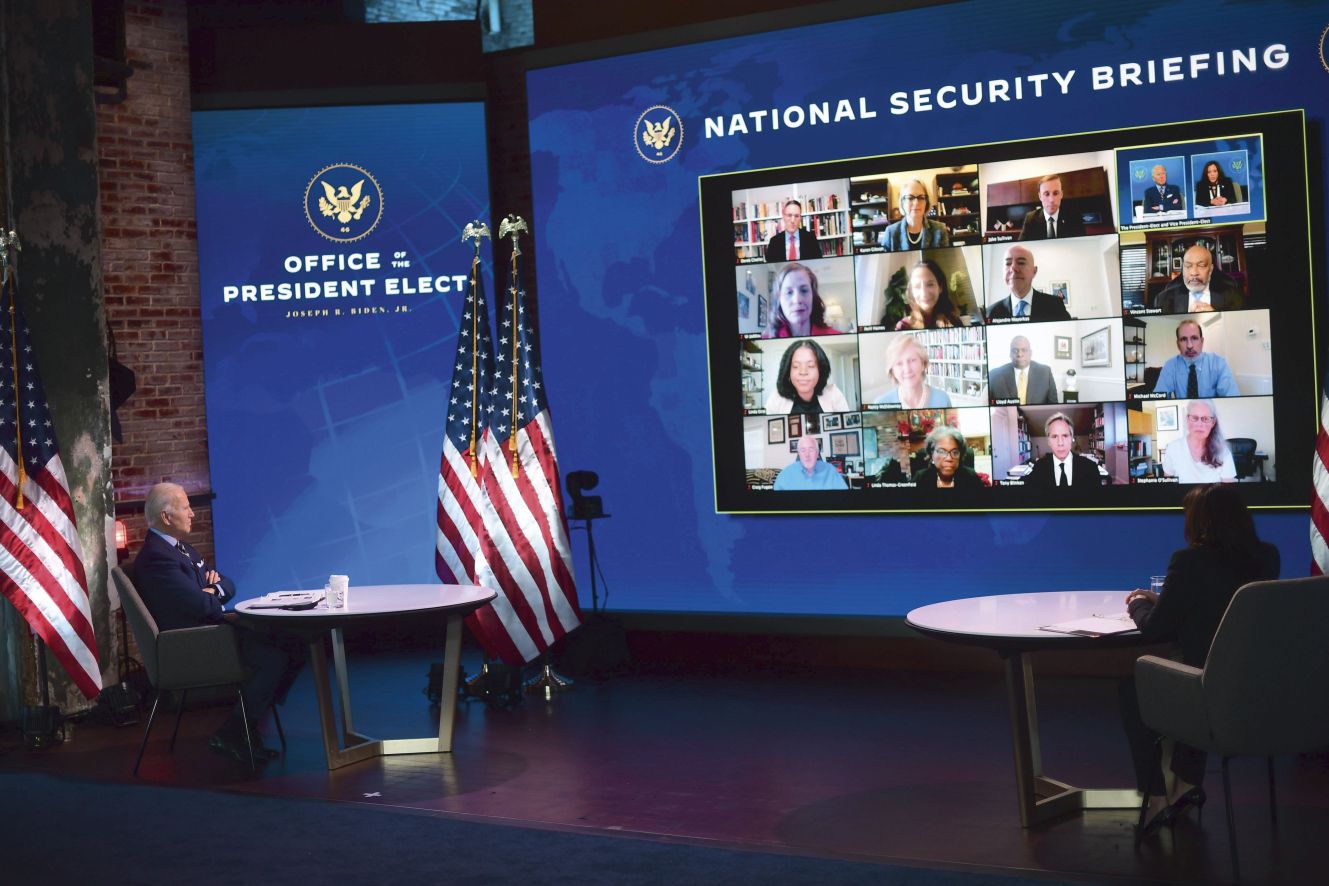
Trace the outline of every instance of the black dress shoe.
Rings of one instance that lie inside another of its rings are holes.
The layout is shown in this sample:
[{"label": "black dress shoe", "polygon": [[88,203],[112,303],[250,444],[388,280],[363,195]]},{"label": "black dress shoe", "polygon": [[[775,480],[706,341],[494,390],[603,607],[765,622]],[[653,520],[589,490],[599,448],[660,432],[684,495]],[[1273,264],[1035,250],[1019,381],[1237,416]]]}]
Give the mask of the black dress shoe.
[{"label": "black dress shoe", "polygon": [[[255,725],[251,725],[249,731],[250,736],[253,744],[254,753],[256,758],[270,759],[274,759],[280,756],[280,752],[268,746],[264,743],[260,733]],[[243,736],[239,742],[243,748]]]},{"label": "black dress shoe", "polygon": [[[236,761],[246,765],[250,765],[250,757],[248,749],[242,739],[238,741],[219,734],[215,734],[209,739],[208,746],[209,750],[229,757]],[[266,763],[269,757],[261,753],[256,745],[253,762],[257,764]]]}]

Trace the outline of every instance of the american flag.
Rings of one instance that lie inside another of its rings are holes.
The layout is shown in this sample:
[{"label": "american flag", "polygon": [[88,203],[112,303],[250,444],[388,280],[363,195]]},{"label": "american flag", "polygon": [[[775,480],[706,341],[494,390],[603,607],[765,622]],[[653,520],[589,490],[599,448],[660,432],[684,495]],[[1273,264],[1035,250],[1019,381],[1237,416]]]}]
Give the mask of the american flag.
[{"label": "american flag", "polygon": [[446,583],[479,583],[481,540],[487,535],[486,522],[488,508],[478,480],[481,443],[487,430],[493,380],[493,360],[489,318],[477,254],[472,264],[469,287],[459,324],[438,488],[436,571]]},{"label": "american flag", "polygon": [[1320,421],[1312,470],[1313,482],[1311,509],[1310,537],[1312,552],[1311,575],[1329,574],[1329,383],[1322,391]]},{"label": "american flag", "polygon": [[[512,665],[532,661],[580,623],[580,619],[547,402],[545,397],[535,319],[521,290],[515,237],[510,280],[495,344],[498,368],[487,383],[481,375],[478,398],[473,405],[463,396],[451,405],[440,485],[438,564],[441,578],[457,580],[459,567],[474,582],[502,591],[492,604],[478,611],[468,623],[486,650]],[[485,418],[484,433],[479,435],[478,504],[463,478],[453,477],[464,460],[450,457],[449,450],[459,448],[453,429],[460,405]],[[461,358],[454,362],[454,395],[470,386],[470,369]],[[474,264],[471,291],[480,306],[484,302]],[[464,328],[457,348],[469,347],[470,330]],[[459,541],[469,544],[473,557],[457,550]],[[480,323],[487,351],[487,315]],[[468,527],[459,526],[459,517],[469,517]]]},{"label": "american flag", "polygon": [[91,700],[102,688],[96,641],[91,623],[88,588],[70,495],[27,327],[15,303],[13,276],[0,292],[0,572],[0,591],[53,653],[82,693]]}]

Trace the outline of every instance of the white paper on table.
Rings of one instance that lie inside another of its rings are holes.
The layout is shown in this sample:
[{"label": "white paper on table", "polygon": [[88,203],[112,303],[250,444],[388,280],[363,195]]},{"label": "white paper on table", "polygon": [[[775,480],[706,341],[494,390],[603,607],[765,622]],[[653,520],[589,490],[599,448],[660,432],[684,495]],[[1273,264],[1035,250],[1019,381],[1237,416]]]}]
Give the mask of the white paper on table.
[{"label": "white paper on table", "polygon": [[1135,630],[1136,626],[1128,614],[1123,613],[1119,615],[1096,615],[1040,627],[1039,630],[1058,633],[1095,637],[1125,633]]}]

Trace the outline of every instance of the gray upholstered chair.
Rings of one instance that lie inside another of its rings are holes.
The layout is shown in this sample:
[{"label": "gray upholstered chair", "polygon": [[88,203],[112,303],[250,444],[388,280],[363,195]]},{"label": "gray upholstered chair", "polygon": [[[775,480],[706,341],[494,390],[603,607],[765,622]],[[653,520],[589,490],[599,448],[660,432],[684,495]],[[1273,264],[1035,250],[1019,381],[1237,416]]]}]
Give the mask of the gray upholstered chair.
[{"label": "gray upholstered chair", "polygon": [[[170,747],[174,747],[188,690],[222,686],[233,687],[240,699],[242,713],[249,722],[240,688],[247,675],[242,661],[234,627],[225,624],[161,631],[125,572],[117,565],[111,573],[150,680],[157,692],[133,769],[137,773],[162,696],[166,692],[177,691],[181,692]],[[246,733],[251,768],[255,767],[252,738]],[[279,719],[276,727],[281,734]]]},{"label": "gray upholstered chair", "polygon": [[1329,576],[1249,583],[1236,592],[1220,624],[1203,670],[1153,656],[1140,657],[1135,669],[1141,716],[1145,724],[1160,734],[1222,757],[1223,787],[1234,876],[1240,876],[1229,775],[1229,758],[1241,755],[1268,756],[1271,815],[1276,819],[1272,756],[1309,751],[1329,746],[1329,643]]}]

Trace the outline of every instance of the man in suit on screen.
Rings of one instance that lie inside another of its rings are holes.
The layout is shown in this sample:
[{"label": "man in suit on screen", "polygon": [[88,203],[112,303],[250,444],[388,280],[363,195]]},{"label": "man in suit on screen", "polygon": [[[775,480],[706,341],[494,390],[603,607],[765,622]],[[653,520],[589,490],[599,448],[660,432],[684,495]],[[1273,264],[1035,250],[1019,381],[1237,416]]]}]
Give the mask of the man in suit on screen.
[{"label": "man in suit on screen", "polygon": [[1102,478],[1097,464],[1092,460],[1074,453],[1074,427],[1071,418],[1062,412],[1056,412],[1045,423],[1045,432],[1051,452],[1038,459],[1025,479],[1025,486],[1040,488],[1097,488],[1102,486]]},{"label": "man in suit on screen", "polygon": [[1205,352],[1203,329],[1199,322],[1189,318],[1181,321],[1176,328],[1176,341],[1178,354],[1164,363],[1153,389],[1153,393],[1166,393],[1171,397],[1188,399],[1241,396],[1227,360],[1221,355]]},{"label": "man in suit on screen", "polygon": [[1023,241],[1066,238],[1083,236],[1086,232],[1083,223],[1074,213],[1062,213],[1061,206],[1063,193],[1061,179],[1058,173],[1042,177],[1039,182],[1039,197],[1041,206],[1027,214],[1023,220],[1021,234],[1019,240]]},{"label": "man in suit on screen", "polygon": [[1010,351],[1011,362],[994,368],[989,375],[989,396],[995,401],[1018,401],[1020,405],[1056,404],[1060,401],[1050,367],[1032,361],[1032,350],[1029,340],[1023,336],[1017,336],[1011,340]]},{"label": "man in suit on screen", "polygon": [[1155,305],[1165,313],[1192,313],[1222,310],[1239,309],[1244,306],[1244,296],[1239,285],[1220,271],[1215,273],[1213,257],[1209,249],[1202,245],[1196,244],[1187,249],[1183,256],[1182,274],[1167,284],[1158,294]]},{"label": "man in suit on screen", "polygon": [[1141,198],[1144,214],[1169,212],[1184,209],[1180,188],[1176,185],[1167,184],[1167,172],[1163,165],[1154,165],[1152,172],[1154,184],[1147,189]]},{"label": "man in suit on screen", "polygon": [[1060,299],[1050,294],[1033,290],[1033,282],[1038,270],[1032,253],[1026,246],[1012,245],[1006,250],[1004,262],[1004,281],[1008,288],[1008,296],[988,306],[987,317],[989,322],[1001,319],[1023,319],[1040,321],[1073,319]]},{"label": "man in suit on screen", "polygon": [[[183,540],[191,531],[194,514],[184,490],[174,483],[161,483],[151,488],[145,503],[145,517],[149,530],[132,568],[135,587],[160,630],[164,631],[231,622],[223,606],[237,594],[235,584],[206,563],[197,550]],[[238,705],[209,742],[209,749],[247,763],[249,759],[244,730],[249,728],[256,760],[265,761],[278,755],[263,745],[253,724],[277,700],[283,700],[305,659],[297,644],[283,645],[269,636],[235,624],[241,657],[251,674],[241,688],[248,724]]]},{"label": "man in suit on screen", "polygon": [[772,237],[766,249],[766,262],[771,263],[822,258],[822,251],[815,235],[801,228],[802,205],[798,200],[790,199],[784,204],[782,212],[783,230]]}]

